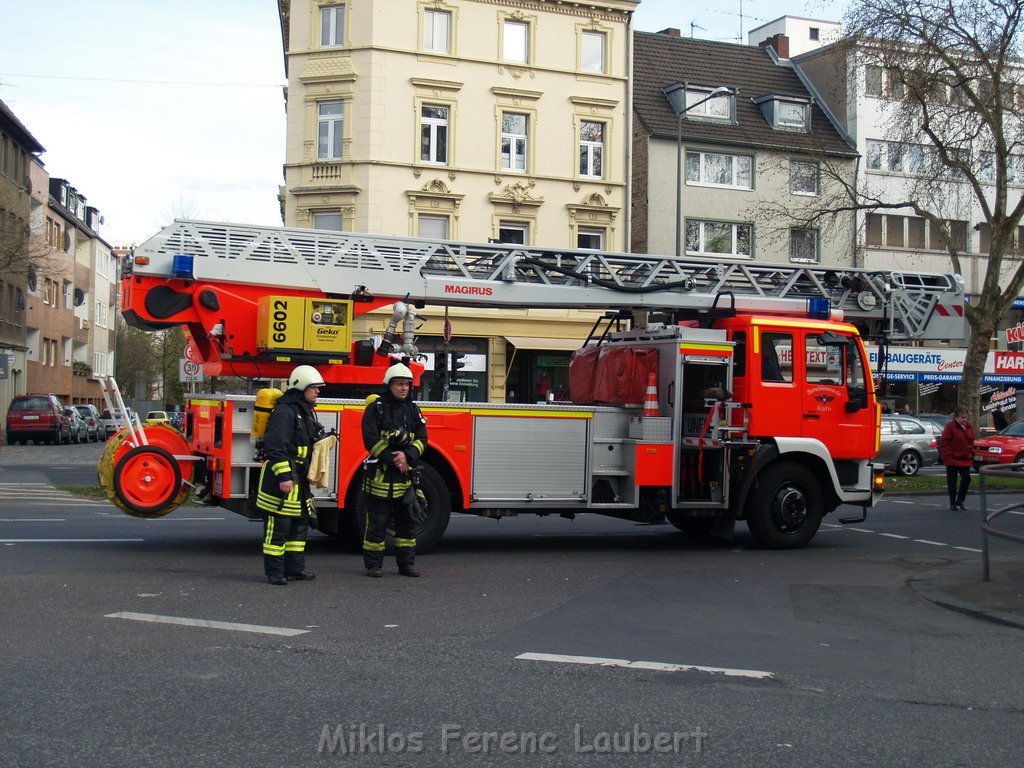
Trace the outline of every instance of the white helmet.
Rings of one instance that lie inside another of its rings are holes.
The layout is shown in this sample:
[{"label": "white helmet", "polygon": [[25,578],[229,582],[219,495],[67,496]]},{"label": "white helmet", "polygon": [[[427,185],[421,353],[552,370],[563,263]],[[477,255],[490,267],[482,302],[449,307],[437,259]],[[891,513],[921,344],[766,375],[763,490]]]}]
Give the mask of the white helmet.
[{"label": "white helmet", "polygon": [[289,389],[297,389],[302,391],[311,386],[316,386],[321,387],[325,385],[322,377],[315,367],[307,365],[300,365],[295,368],[288,377],[287,383]]},{"label": "white helmet", "polygon": [[412,371],[405,365],[401,363],[396,363],[388,368],[383,379],[383,383],[387,385],[394,379],[407,379],[411,382],[413,379]]}]

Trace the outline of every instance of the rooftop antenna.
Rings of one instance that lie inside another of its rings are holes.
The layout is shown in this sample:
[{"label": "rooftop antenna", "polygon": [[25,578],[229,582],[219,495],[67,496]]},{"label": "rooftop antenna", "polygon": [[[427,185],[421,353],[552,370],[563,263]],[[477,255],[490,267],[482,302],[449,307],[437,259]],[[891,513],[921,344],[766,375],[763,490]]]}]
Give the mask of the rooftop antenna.
[{"label": "rooftop antenna", "polygon": [[691,21],[690,24],[691,36],[691,40],[694,36],[694,29],[705,31],[707,31],[707,29]]}]

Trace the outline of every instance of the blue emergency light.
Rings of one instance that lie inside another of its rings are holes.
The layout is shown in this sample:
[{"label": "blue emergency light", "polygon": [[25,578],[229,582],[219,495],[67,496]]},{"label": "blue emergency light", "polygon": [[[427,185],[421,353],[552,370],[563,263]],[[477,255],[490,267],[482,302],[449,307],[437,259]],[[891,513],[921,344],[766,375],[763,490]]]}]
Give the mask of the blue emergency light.
[{"label": "blue emergency light", "polygon": [[830,302],[828,298],[820,297],[808,299],[807,313],[810,318],[821,319],[829,319],[831,316]]},{"label": "blue emergency light", "polygon": [[173,278],[193,279],[194,255],[173,255],[172,262],[171,274]]}]

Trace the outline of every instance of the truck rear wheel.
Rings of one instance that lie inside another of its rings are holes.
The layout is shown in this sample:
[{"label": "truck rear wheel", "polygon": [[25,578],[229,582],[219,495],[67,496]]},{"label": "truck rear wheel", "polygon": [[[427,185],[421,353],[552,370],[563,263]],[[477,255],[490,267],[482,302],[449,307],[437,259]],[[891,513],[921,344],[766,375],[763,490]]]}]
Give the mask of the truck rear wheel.
[{"label": "truck rear wheel", "polygon": [[[427,518],[415,532],[417,544],[416,549],[417,553],[424,553],[436,546],[443,536],[449,523],[451,511],[451,497],[440,473],[428,464],[423,464],[421,475],[421,488],[427,500]],[[366,505],[364,496],[360,489],[362,481],[362,473],[357,473],[347,496],[346,513],[339,522],[338,538],[353,540],[360,548],[365,529],[366,519]],[[389,529],[386,539],[387,550],[390,554],[393,550],[393,531]],[[345,516],[354,525],[345,525]]]},{"label": "truck rear wheel", "polygon": [[771,466],[760,475],[747,502],[747,524],[754,539],[763,546],[774,549],[791,549],[804,547],[811,541],[820,526],[824,511],[822,488],[812,472],[801,465],[787,462]]}]

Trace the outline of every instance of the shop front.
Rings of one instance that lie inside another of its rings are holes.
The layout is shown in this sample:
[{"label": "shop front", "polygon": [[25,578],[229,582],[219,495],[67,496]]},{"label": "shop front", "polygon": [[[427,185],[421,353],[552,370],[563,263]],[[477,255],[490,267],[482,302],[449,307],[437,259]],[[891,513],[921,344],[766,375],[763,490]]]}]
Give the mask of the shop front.
[{"label": "shop front", "polygon": [[[879,399],[885,409],[895,412],[908,408],[915,413],[931,413],[950,414],[957,404],[966,350],[954,348],[888,348],[884,368],[880,369],[878,348],[868,345],[868,352],[872,369],[881,380]],[[1016,389],[1024,383],[1024,353],[996,350],[989,353],[982,381],[981,395],[983,418],[981,428],[994,429],[992,411],[1000,410],[1009,422],[1019,418]]]}]

